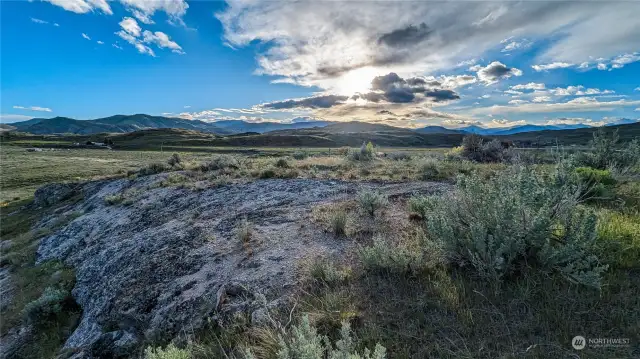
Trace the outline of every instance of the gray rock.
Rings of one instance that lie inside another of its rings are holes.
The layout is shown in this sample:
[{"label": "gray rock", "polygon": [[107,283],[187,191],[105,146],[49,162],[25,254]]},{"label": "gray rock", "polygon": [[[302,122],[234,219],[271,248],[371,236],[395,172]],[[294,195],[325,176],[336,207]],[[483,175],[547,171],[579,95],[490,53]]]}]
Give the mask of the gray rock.
[{"label": "gray rock", "polygon": [[50,206],[54,204],[58,203],[72,196],[78,185],[73,183],[67,184],[59,183],[55,183],[42,186],[35,191],[34,198],[34,204],[39,207],[43,207]]},{"label": "gray rock", "polygon": [[[277,179],[211,188],[202,191],[150,186],[164,178],[166,173],[129,180],[118,180],[89,183],[83,189],[85,200],[73,206],[84,214],[57,232],[42,240],[37,253],[37,263],[58,259],[74,267],[77,278],[72,294],[83,310],[81,322],[65,344],[65,348],[78,348],[77,352],[116,356],[129,352],[142,342],[169,341],[185,333],[191,333],[213,321],[222,321],[240,311],[248,313],[256,323],[266,320],[265,298],[272,302],[286,302],[286,297],[295,290],[297,261],[301,258],[344,253],[355,244],[349,241],[340,240],[309,225],[310,207],[319,203],[351,198],[360,186],[370,186],[395,195],[420,191],[443,190],[442,185],[430,183],[396,184],[369,184],[301,179],[285,180]],[[104,197],[124,190],[137,194],[132,205],[106,205]],[[234,232],[243,217],[253,224],[253,233],[249,243],[243,243]]]}]

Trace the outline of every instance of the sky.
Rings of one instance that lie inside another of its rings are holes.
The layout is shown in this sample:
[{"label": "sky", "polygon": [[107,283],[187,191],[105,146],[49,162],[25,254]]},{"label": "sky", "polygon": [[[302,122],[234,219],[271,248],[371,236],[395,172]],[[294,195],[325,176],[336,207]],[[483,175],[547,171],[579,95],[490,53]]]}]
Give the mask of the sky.
[{"label": "sky", "polygon": [[0,121],[7,124],[32,118],[61,116],[84,120],[123,114],[141,113],[207,121],[238,119],[254,122],[269,121],[283,122],[316,120],[373,122],[411,128],[438,125],[456,127],[474,124],[489,127],[508,127],[525,124],[585,124],[596,126],[640,119],[640,2],[636,1],[401,1],[272,1],[250,0],[206,1],[166,0],[37,0],[0,2],[1,29],[0,68]]}]

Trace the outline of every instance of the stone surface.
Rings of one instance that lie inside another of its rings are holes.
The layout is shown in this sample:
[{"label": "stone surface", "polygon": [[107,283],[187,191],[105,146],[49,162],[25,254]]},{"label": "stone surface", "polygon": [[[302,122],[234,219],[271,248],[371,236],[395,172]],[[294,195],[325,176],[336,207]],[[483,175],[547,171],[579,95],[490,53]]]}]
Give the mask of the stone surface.
[{"label": "stone surface", "polygon": [[43,207],[50,206],[54,204],[58,203],[70,197],[78,187],[80,185],[72,183],[68,184],[58,183],[54,183],[43,186],[37,189],[34,194],[34,204],[39,207]]},{"label": "stone surface", "polygon": [[[86,198],[72,209],[82,214],[57,232],[42,240],[37,255],[38,263],[57,258],[74,267],[78,281],[72,293],[83,310],[81,322],[65,344],[65,348],[79,348],[78,352],[107,357],[118,357],[140,343],[158,340],[170,340],[183,333],[190,333],[212,321],[220,320],[237,311],[247,312],[256,323],[268,320],[263,309],[283,301],[296,282],[298,262],[302,258],[343,253],[352,246],[352,242],[338,239],[308,224],[311,208],[318,203],[352,198],[360,187],[375,187],[391,195],[444,190],[447,185],[430,183],[377,184],[301,179],[273,179],[206,189],[202,191],[154,186],[166,173],[132,180],[126,179],[89,183],[83,189]],[[123,191],[136,197],[131,205],[107,205],[103,197]],[[244,243],[236,234],[236,228],[245,217],[253,226],[251,239]]]}]

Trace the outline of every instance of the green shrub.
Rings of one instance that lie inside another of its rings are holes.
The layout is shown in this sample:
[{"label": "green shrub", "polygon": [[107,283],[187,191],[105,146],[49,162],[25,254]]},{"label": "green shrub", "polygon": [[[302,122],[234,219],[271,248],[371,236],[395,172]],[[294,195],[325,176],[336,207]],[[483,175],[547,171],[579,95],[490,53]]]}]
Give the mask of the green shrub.
[{"label": "green shrub", "polygon": [[253,234],[253,227],[251,223],[245,218],[241,220],[236,229],[236,235],[239,240],[244,243],[248,243],[251,239]]},{"label": "green shrub", "polygon": [[286,159],[282,158],[281,158],[277,160],[275,166],[281,168],[288,168],[290,167],[289,164]]},{"label": "green shrub", "polygon": [[463,177],[458,181],[455,193],[433,200],[433,208],[428,210],[426,222],[428,233],[433,239],[440,241],[450,261],[464,267],[471,267],[479,277],[492,280],[500,280],[504,277],[518,273],[527,266],[535,264],[540,271],[556,271],[571,281],[594,287],[600,288],[601,275],[606,269],[594,254],[594,242],[596,235],[596,216],[590,211],[578,206],[578,191],[570,180],[572,176],[564,166],[559,166],[550,178],[543,178],[528,167],[514,166],[487,182],[477,176]]},{"label": "green shrub", "polygon": [[597,242],[598,244],[600,255],[606,263],[618,268],[636,268],[640,267],[640,213],[628,214],[624,214],[605,210],[599,212],[599,219],[597,228],[598,238]]},{"label": "green shrub", "polygon": [[391,159],[391,160],[400,161],[404,161],[411,160],[412,156],[410,153],[406,152],[390,152],[387,157]]},{"label": "green shrub", "polygon": [[350,277],[351,273],[348,269],[343,270],[339,269],[329,261],[325,259],[319,259],[312,262],[309,269],[309,273],[314,279],[325,283],[331,285],[342,283]]},{"label": "green shrub", "polygon": [[188,359],[192,358],[191,352],[186,349],[180,349],[173,345],[174,344],[169,344],[164,350],[160,347],[155,348],[151,347],[147,347],[145,351],[145,359]]},{"label": "green shrub", "polygon": [[632,168],[640,164],[640,143],[637,139],[625,144],[620,143],[617,131],[613,132],[611,136],[607,136],[605,130],[601,128],[593,133],[593,137],[590,143],[591,151],[580,153],[574,157],[577,165],[586,166],[598,169],[605,169],[618,168],[623,169]]},{"label": "green shrub", "polygon": [[332,232],[337,236],[342,236],[346,234],[346,226],[348,217],[346,211],[337,209],[330,213],[330,221]]},{"label": "green shrub", "polygon": [[422,180],[433,180],[440,179],[440,167],[438,161],[432,158],[428,158],[423,161],[420,166],[420,172]]},{"label": "green shrub", "polygon": [[297,160],[303,160],[309,157],[309,153],[305,151],[297,151],[292,154],[292,157]]},{"label": "green shrub", "polygon": [[209,171],[215,170],[230,169],[240,169],[240,164],[237,158],[233,156],[229,155],[220,155],[213,157],[213,159],[204,163],[200,164],[200,170],[204,172]]},{"label": "green shrub", "polygon": [[172,167],[178,165],[182,163],[182,160],[178,153],[174,153],[167,161],[168,165]]},{"label": "green shrub", "polygon": [[445,160],[450,161],[459,161],[463,160],[464,147],[462,146],[458,146],[453,148],[445,153]]},{"label": "green shrub", "polygon": [[139,174],[142,175],[150,175],[164,172],[169,170],[170,169],[167,164],[163,163],[151,163],[145,167],[140,170]]},{"label": "green shrub", "polygon": [[575,169],[577,176],[577,180],[581,190],[581,198],[585,199],[611,197],[613,194],[613,186],[617,183],[610,170],[601,170],[588,167],[580,167]]},{"label": "green shrub", "polygon": [[365,270],[376,273],[388,273],[399,274],[410,273],[418,269],[421,264],[421,253],[404,246],[397,246],[385,240],[378,235],[374,240],[373,245],[361,248],[359,252],[359,258]]},{"label": "green shrub", "polygon": [[361,209],[362,209],[373,218],[375,216],[375,212],[389,204],[387,197],[380,193],[376,191],[367,190],[363,190],[358,193],[358,203]]},{"label": "green shrub", "polygon": [[501,142],[497,140],[493,140],[485,143],[481,136],[474,134],[463,137],[461,156],[476,162],[487,162],[489,163],[502,162],[510,160],[512,156],[512,151],[503,147]]},{"label": "green shrub", "polygon": [[412,196],[409,200],[409,209],[411,213],[415,214],[424,219],[427,218],[427,214],[433,209],[434,203],[433,204],[434,199],[430,197],[422,196]]},{"label": "green shrub", "polygon": [[107,205],[114,205],[122,203],[125,199],[125,197],[123,193],[117,193],[112,195],[108,195],[104,197],[104,200]]},{"label": "green shrub", "polygon": [[366,143],[363,143],[359,150],[349,149],[347,156],[350,160],[357,161],[370,161],[374,159],[375,155],[375,150],[374,145],[370,142]]},{"label": "green shrub", "polygon": [[263,179],[267,179],[276,177],[277,175],[276,171],[272,168],[268,168],[263,170],[259,173],[259,178]]},{"label": "green shrub", "polygon": [[[362,354],[358,353],[356,349],[356,344],[351,335],[351,331],[349,323],[345,321],[342,322],[342,327],[340,332],[341,338],[332,345],[330,340],[325,336],[319,335],[315,327],[311,326],[308,316],[305,315],[302,319],[300,325],[296,326],[279,337],[279,349],[277,355],[279,359],[386,359],[386,349],[377,343],[373,352],[366,348]],[[245,359],[254,359],[256,358],[248,348],[244,354]]]},{"label": "green shrub", "polygon": [[26,322],[30,324],[39,324],[47,321],[55,317],[62,312],[65,302],[69,297],[69,292],[64,290],[52,287],[47,287],[39,298],[27,304],[23,310],[23,315]]}]

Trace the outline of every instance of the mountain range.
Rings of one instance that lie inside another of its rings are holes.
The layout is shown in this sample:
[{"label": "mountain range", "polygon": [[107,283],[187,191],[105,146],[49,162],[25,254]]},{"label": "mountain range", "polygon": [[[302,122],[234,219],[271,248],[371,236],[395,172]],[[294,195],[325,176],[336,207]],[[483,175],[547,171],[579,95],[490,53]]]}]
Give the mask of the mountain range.
[{"label": "mountain range", "polygon": [[[55,134],[73,134],[86,135],[100,133],[125,133],[149,129],[183,129],[225,135],[245,133],[263,133],[278,131],[318,128],[338,123],[339,122],[324,121],[306,117],[297,118],[288,123],[270,122],[249,122],[241,120],[223,120],[208,122],[142,114],[133,115],[118,115],[90,120],[77,120],[65,117],[45,118],[36,118],[3,126],[4,131],[12,130],[42,135]],[[506,128],[489,128],[473,125],[456,128],[448,128],[440,126],[429,126],[408,130],[422,134],[464,134],[473,133],[483,135],[509,135],[527,132],[550,130],[564,130],[592,127],[584,124],[577,124],[539,125],[528,124]],[[618,125],[638,122],[638,119],[622,119],[607,125]],[[363,131],[364,122],[354,122],[360,125],[353,126],[353,132]],[[371,126],[392,126],[371,124]]]}]

